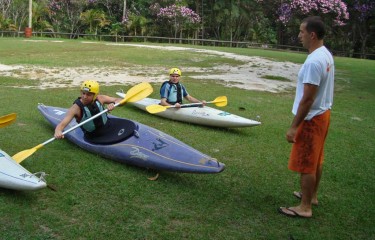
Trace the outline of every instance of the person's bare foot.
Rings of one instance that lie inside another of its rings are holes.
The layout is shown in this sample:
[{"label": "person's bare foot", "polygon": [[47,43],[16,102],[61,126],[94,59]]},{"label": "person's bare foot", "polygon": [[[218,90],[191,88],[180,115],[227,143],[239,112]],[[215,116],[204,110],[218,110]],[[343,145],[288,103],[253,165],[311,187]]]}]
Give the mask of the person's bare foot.
[{"label": "person's bare foot", "polygon": [[299,206],[295,207],[282,207],[278,208],[278,212],[281,214],[285,215],[289,217],[294,217],[307,218],[311,218],[312,216],[312,212],[310,211],[302,211]]},{"label": "person's bare foot", "polygon": [[[302,192],[294,191],[293,194],[296,198],[301,199],[302,197]],[[319,203],[317,199],[312,199],[311,204],[315,206],[318,206]]]}]

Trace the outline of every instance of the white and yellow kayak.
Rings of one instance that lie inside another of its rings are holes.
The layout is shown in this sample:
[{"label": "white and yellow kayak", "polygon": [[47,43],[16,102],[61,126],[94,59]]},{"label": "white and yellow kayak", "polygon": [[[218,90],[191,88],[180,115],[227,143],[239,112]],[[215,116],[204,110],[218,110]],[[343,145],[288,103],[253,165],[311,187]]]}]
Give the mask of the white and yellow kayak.
[{"label": "white and yellow kayak", "polygon": [[45,174],[44,172],[41,172],[33,174],[19,164],[14,160],[6,153],[0,149],[0,188],[4,188],[16,190],[36,190],[41,189],[46,187],[47,185],[44,178]]},{"label": "white and yellow kayak", "polygon": [[[0,149],[0,188],[6,188],[16,190],[35,190],[43,188],[47,186],[47,185],[44,179],[45,173],[43,172],[33,174],[31,173],[19,164],[6,153]],[[12,113],[4,116],[0,116],[0,128],[7,126],[11,124],[15,121],[17,116],[15,113]]]},{"label": "white and yellow kayak", "polygon": [[[174,120],[179,121],[202,125],[210,126],[214,127],[231,128],[250,127],[260,125],[261,123],[257,121],[249,119],[236,115],[217,109],[206,106],[204,107],[191,107],[176,109],[178,108],[169,108],[164,111],[153,114],[155,115]],[[158,104],[160,103],[160,99],[146,98],[139,101],[135,102],[128,103],[137,107],[145,111],[147,106]],[[125,93],[117,92],[117,95],[123,98],[125,97]]]}]

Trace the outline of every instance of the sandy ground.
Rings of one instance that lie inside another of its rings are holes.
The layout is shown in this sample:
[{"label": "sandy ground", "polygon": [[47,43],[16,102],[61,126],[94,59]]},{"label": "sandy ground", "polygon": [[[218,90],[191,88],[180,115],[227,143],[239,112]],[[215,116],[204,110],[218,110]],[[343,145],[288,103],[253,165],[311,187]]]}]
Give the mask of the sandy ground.
[{"label": "sandy ground", "polygon": [[[300,65],[289,62],[275,62],[264,58],[239,55],[217,51],[180,47],[152,46],[137,44],[120,44],[108,43],[108,45],[117,45],[154,48],[171,51],[193,51],[208,55],[216,55],[224,58],[228,58],[243,62],[243,64],[235,67],[222,65],[211,68],[185,68],[181,71],[200,73],[195,76],[188,76],[195,79],[207,79],[214,80],[228,87],[237,87],[243,89],[274,92],[278,92],[295,87],[295,83]],[[156,76],[155,73],[162,73],[166,70],[140,66],[131,67],[126,69],[96,68],[60,68],[56,67],[52,68],[48,68],[36,66],[14,65],[4,65],[0,63],[0,76],[9,76],[33,80],[44,79],[37,88],[41,89],[72,86],[79,86],[82,81],[88,79],[94,79],[107,85],[122,84],[128,84],[132,85],[142,82],[163,82],[168,78],[166,73]],[[271,76],[282,77],[288,80],[281,81],[265,79],[264,76]],[[139,76],[139,72],[144,73],[144,76]],[[23,86],[27,89],[31,86]],[[90,42],[81,42],[88,44]]]}]

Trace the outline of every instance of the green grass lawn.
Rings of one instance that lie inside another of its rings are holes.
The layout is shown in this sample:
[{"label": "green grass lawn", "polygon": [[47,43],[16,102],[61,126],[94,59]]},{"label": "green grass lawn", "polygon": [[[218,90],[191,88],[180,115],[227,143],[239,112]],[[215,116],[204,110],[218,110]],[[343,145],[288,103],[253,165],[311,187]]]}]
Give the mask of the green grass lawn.
[{"label": "green grass lawn", "polygon": [[[161,172],[158,181],[147,180],[158,172],[113,162],[85,151],[65,140],[57,140],[40,149],[21,164],[31,172],[43,171],[49,174],[46,179],[56,190],[45,189],[33,192],[23,192],[0,189],[0,230],[2,239],[375,239],[375,186],[374,164],[375,128],[375,61],[335,57],[336,71],[335,95],[331,126],[326,144],[324,172],[321,183],[318,207],[313,208],[313,219],[298,219],[282,216],[277,211],[278,207],[295,205],[299,201],[292,196],[293,191],[299,189],[299,175],[286,169],[291,146],[284,138],[292,119],[291,109],[295,91],[276,93],[252,91],[226,87],[213,81],[201,81],[187,78],[186,84],[194,97],[211,100],[220,95],[228,96],[228,105],[224,110],[253,120],[259,115],[262,125],[253,128],[231,129],[211,128],[172,121],[148,114],[128,105],[115,109],[112,114],[137,121],[165,132],[226,164],[225,171],[216,175]],[[98,66],[107,66],[123,68],[133,65],[168,67],[178,65],[203,68],[223,64],[235,66],[241,64],[233,60],[191,52],[174,54],[164,51],[130,47],[122,48],[100,44],[79,44],[78,40],[66,40],[62,43],[48,42],[26,42],[21,38],[0,38],[0,64],[15,65],[35,65],[47,67]],[[0,70],[0,116],[13,112],[18,113],[17,122],[0,130],[0,148],[10,155],[35,146],[53,137],[53,130],[37,109],[37,103],[68,108],[79,93],[77,87],[59,89],[55,88],[41,90],[36,88],[43,79],[33,80],[4,76]],[[260,56],[279,61],[303,62],[307,54],[254,49],[206,48],[250,56]],[[131,86],[101,86],[101,93],[112,95],[121,88],[127,91]],[[151,97],[158,98],[159,84],[153,84],[154,90]]]}]

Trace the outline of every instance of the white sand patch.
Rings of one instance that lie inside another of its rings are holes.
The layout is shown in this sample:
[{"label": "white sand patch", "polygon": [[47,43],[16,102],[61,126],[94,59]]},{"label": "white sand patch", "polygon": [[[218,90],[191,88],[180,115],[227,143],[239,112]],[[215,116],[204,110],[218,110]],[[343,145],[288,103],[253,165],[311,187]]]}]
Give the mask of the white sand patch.
[{"label": "white sand patch", "polygon": [[358,117],[353,116],[353,117],[350,118],[353,120],[358,121],[362,121],[362,119]]},{"label": "white sand patch", "polygon": [[[301,65],[288,62],[278,62],[272,61],[259,57],[247,56],[211,50],[169,46],[155,46],[135,44],[107,44],[109,45],[145,47],[164,50],[177,51],[192,51],[204,54],[218,55],[222,57],[244,62],[243,65],[236,67],[222,65],[213,67],[212,69],[196,69],[195,72],[201,72],[200,76],[190,76],[191,78],[198,79],[206,79],[219,80],[223,81],[226,86],[236,87],[244,89],[253,90],[276,92],[282,91],[290,88],[294,88],[300,66]],[[290,81],[271,80],[264,78],[267,76],[276,76],[284,78]],[[191,71],[188,67],[185,71]],[[220,71],[220,75],[216,73]]]},{"label": "white sand patch", "polygon": [[11,71],[17,69],[24,68],[21,66],[12,66],[0,64],[0,72],[6,72]]},{"label": "white sand patch", "polygon": [[26,39],[23,41],[32,42],[51,42],[48,40],[36,40],[30,39]]},{"label": "white sand patch", "polygon": [[[0,65],[0,71],[0,75],[33,80],[41,80],[38,89],[40,89],[70,87],[79,86],[83,80],[88,80],[90,79],[95,80],[108,86],[117,84],[128,85],[134,85],[134,83],[147,82],[162,82],[164,79],[153,77],[148,78],[136,75],[139,68],[135,67],[132,69],[123,70],[107,68],[90,68],[86,67],[78,68],[49,68],[30,66],[13,66],[1,67],[6,65]],[[25,86],[22,88],[31,88],[31,86]],[[15,72],[14,69],[18,69]]]},{"label": "white sand patch", "polygon": [[[237,87],[243,89],[274,92],[282,91],[294,87],[300,65],[289,62],[276,62],[260,57],[245,56],[236,54],[210,50],[170,46],[160,46],[136,44],[118,43],[105,43],[106,45],[142,47],[172,51],[189,51],[198,52],[207,55],[214,55],[232,59],[243,62],[243,64],[235,67],[226,65],[220,65],[209,68],[182,68],[182,72],[193,72],[197,75],[188,76],[194,79],[205,79],[214,80],[229,87]],[[124,69],[112,68],[94,68],[90,67],[70,68],[49,68],[33,66],[12,66],[0,64],[0,76],[8,76],[33,80],[42,80],[37,88],[43,89],[48,88],[79,86],[83,80],[94,79],[106,85],[122,84],[131,85],[141,82],[162,82],[168,79],[166,68],[149,67],[139,66],[128,67]],[[280,77],[286,79],[281,81],[266,79],[267,76]],[[83,44],[94,43],[92,42],[80,42]]]}]

